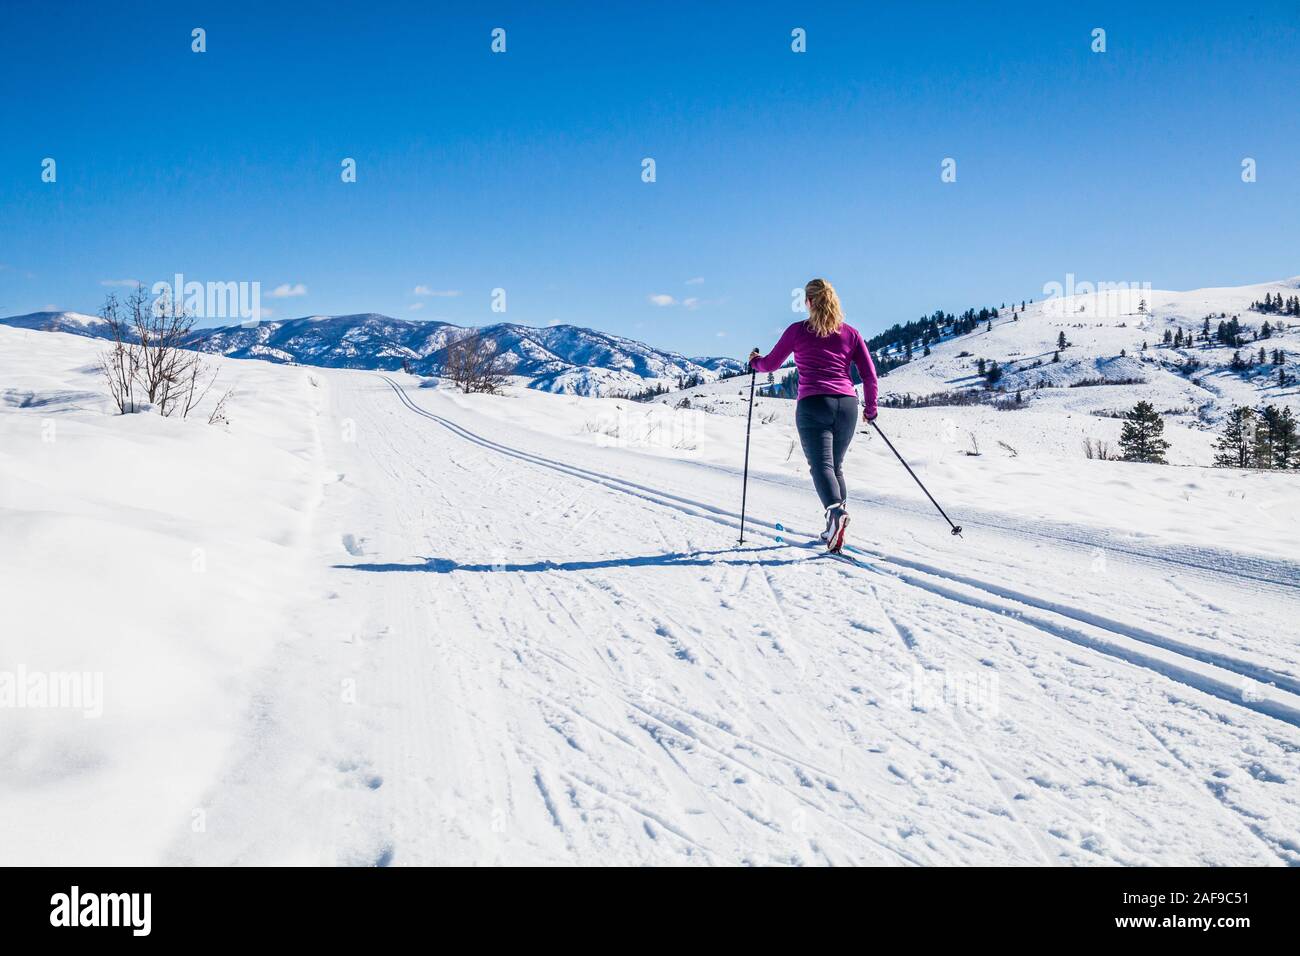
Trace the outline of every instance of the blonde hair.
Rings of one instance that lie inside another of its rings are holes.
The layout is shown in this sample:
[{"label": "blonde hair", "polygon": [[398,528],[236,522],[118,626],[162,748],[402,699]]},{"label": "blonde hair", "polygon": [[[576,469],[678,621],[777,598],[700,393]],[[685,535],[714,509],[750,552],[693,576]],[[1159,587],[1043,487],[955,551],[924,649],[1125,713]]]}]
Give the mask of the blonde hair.
[{"label": "blonde hair", "polygon": [[805,293],[809,309],[808,326],[819,338],[838,333],[844,320],[841,304],[834,288],[827,280],[816,278],[806,284]]}]

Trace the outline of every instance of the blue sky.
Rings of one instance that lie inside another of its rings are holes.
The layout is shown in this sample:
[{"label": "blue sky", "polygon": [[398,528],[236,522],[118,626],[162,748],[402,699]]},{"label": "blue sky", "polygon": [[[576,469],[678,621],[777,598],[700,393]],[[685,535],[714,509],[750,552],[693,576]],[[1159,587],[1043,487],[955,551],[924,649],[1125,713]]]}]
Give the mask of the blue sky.
[{"label": "blue sky", "polygon": [[[367,311],[472,324],[575,322],[694,354],[745,354],[791,320],[790,289],[819,274],[837,284],[850,319],[867,333],[920,314],[1040,296],[1046,281],[1149,281],[1156,289],[1237,284],[1300,274],[1296,240],[1300,195],[1300,4],[1264,3],[1217,11],[1190,4],[876,3],[435,4],[41,3],[5,1],[0,32],[0,315],[53,307],[94,312],[114,279],[258,281],[276,318]],[[490,53],[492,28],[507,30],[507,53]],[[207,30],[207,53],[191,53],[191,28]],[[357,183],[340,182],[342,158],[356,158]],[[492,288],[507,290],[507,313],[490,312]],[[792,28],[807,30],[807,53],[790,51]],[[1258,182],[1241,182],[1242,158],[1257,160]],[[41,183],[43,158],[57,160],[57,183]],[[655,158],[657,182],[641,182],[642,158]],[[957,182],[940,182],[940,163],[955,158]],[[1091,52],[1093,28],[1106,29],[1106,53]],[[270,298],[281,285],[305,294]]]}]

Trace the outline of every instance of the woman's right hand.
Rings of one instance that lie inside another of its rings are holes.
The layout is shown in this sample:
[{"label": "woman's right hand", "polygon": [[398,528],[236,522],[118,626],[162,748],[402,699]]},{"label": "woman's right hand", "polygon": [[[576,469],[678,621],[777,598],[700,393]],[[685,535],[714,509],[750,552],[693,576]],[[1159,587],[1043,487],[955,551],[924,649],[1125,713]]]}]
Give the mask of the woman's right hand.
[{"label": "woman's right hand", "polygon": [[761,351],[756,347],[751,353],[748,360],[748,364],[752,369],[755,360],[761,357]]}]

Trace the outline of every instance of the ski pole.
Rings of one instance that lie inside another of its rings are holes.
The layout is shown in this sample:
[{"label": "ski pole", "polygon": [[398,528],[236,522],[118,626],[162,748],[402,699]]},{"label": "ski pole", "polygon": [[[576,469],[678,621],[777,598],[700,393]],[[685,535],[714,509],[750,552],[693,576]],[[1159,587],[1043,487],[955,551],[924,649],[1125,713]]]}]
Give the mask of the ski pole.
[{"label": "ski pole", "polygon": [[871,424],[890,449],[906,469],[952,529],[952,535],[961,536],[962,527],[954,524],[908,464],[884,434],[873,419]]},{"label": "ski pole", "polygon": [[[740,533],[739,544],[743,545],[744,528],[747,494],[747,477],[750,441],[750,431],[752,423],[752,417],[756,376],[756,371],[750,362],[751,374],[751,387],[747,422],[742,489],[742,507],[740,519]],[[758,352],[758,346],[753,350]]]}]

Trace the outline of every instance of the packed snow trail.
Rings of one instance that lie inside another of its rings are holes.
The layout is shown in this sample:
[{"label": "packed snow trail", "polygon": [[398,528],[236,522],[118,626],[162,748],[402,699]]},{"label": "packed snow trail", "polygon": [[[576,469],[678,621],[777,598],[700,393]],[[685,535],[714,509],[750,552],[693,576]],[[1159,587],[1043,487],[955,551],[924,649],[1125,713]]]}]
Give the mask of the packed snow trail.
[{"label": "packed snow trail", "polygon": [[[854,500],[853,561],[776,539],[775,525],[816,520],[811,492],[767,480],[750,495],[755,541],[734,547],[736,478],[717,469],[550,438],[468,411],[447,395],[371,375],[330,371],[320,430],[335,481],[327,486],[317,529],[324,588],[268,668],[242,743],[208,796],[208,836],[178,838],[175,862],[392,864],[457,863],[1300,864],[1300,810],[1291,783],[1300,775],[1300,733],[1294,725],[1295,646],[1268,626],[1277,610],[1237,583],[1222,583],[1207,602],[1201,577],[1174,588],[1162,568],[1136,562],[1121,575],[1079,575],[1086,549],[982,529],[958,547],[936,518]],[[1232,681],[1276,683],[1233,697]],[[1199,622],[1175,635],[1172,621]]]}]

